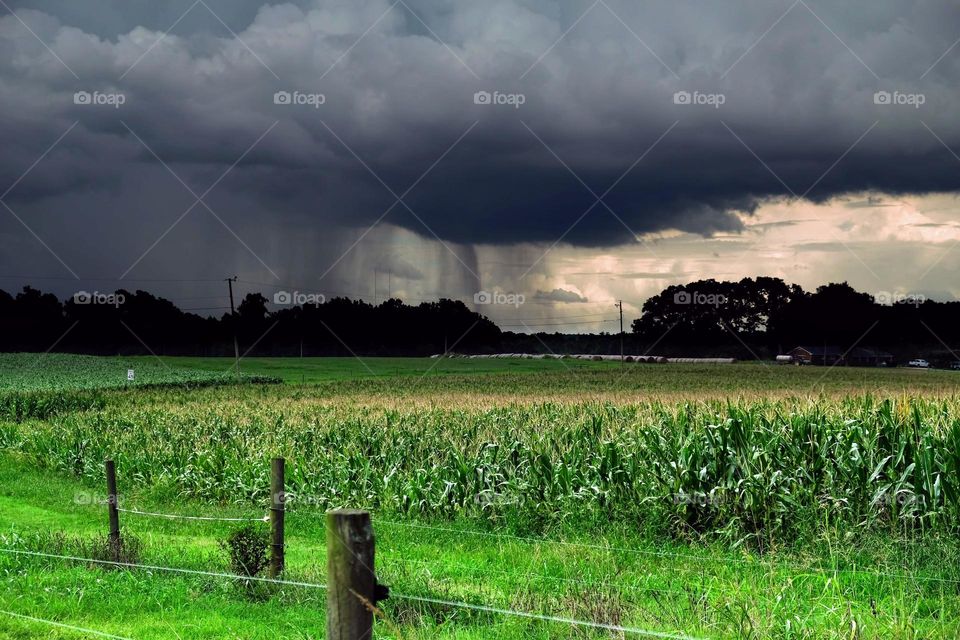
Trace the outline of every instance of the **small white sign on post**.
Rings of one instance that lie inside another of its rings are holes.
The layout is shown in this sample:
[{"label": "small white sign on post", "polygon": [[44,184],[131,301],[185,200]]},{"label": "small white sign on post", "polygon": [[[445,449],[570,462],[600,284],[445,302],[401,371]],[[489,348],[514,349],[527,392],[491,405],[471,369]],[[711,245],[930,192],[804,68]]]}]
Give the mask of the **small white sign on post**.
[{"label": "small white sign on post", "polygon": [[134,369],[128,369],[127,372],[127,380],[130,381],[134,381],[135,377]]}]

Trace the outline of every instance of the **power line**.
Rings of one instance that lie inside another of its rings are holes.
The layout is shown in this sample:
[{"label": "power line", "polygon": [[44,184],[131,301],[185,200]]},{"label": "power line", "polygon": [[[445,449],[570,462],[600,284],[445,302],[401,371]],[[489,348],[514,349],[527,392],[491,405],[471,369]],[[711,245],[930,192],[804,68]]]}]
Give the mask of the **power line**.
[{"label": "power line", "polygon": [[[320,293],[346,297],[353,299],[360,300],[366,299],[370,292],[348,292],[340,290],[325,289],[322,287],[308,287],[296,285],[280,283],[268,283],[244,280],[240,279],[238,283],[268,287],[274,289],[282,289],[313,291]],[[424,301],[431,301],[427,299],[417,299]]]},{"label": "power line", "polygon": [[[508,328],[534,328],[556,326],[585,326],[616,321],[605,317],[605,313],[593,313],[568,316],[539,318],[536,322],[525,322],[520,319],[512,318],[501,321],[488,318],[499,327]],[[182,297],[174,295],[169,298],[157,295],[158,298],[172,302],[181,312],[225,311],[232,308],[226,305],[218,306],[180,307],[176,301],[199,300],[218,300],[223,297],[219,295]],[[214,284],[223,280],[203,279],[143,278],[120,279],[116,278],[84,278],[91,282],[141,282]],[[308,287],[301,287],[289,284],[244,280],[234,277],[233,282],[277,289],[312,290]],[[62,280],[75,282],[75,278],[48,276],[32,276],[0,275],[0,279],[49,280]],[[328,290],[325,292],[338,297],[344,297],[356,301],[363,301],[364,293]],[[406,304],[431,303],[436,302],[445,297],[439,293],[436,298],[420,298],[406,297]],[[551,305],[562,304],[555,301],[545,301],[531,300],[524,304],[547,304]],[[573,321],[588,318],[599,318],[595,321],[585,322]],[[578,303],[569,304],[607,304],[606,302]],[[483,309],[476,312],[481,314]]]},{"label": "power line", "polygon": [[[555,317],[539,318],[542,320],[548,321],[568,319],[577,319],[588,318],[605,317],[609,315],[606,313],[597,313],[595,314],[576,315],[568,316],[564,316],[563,318]],[[502,322],[523,322],[523,319],[517,318],[510,318],[506,319],[503,319]]]},{"label": "power line", "polygon": [[569,322],[547,323],[535,323],[513,324],[508,324],[494,323],[501,327],[532,327],[555,326],[566,326],[589,325],[612,322],[617,322],[617,319],[608,319],[604,320],[598,320],[586,322]]},{"label": "power line", "polygon": [[[158,278],[154,279],[146,278],[115,278],[83,277],[80,281],[97,282],[151,282],[202,283],[218,283],[223,280],[211,279],[168,279]],[[5,275],[0,275],[0,279],[37,280],[61,280],[77,282],[77,279],[72,277],[45,276]]]},{"label": "power line", "polygon": [[[236,278],[234,282],[251,285],[255,285],[275,289],[314,290],[318,292],[348,297],[359,300],[363,299],[366,294],[362,292],[327,289],[320,287],[308,287],[286,283],[266,282],[248,280]],[[213,284],[223,282],[219,279],[158,278],[118,278],[84,277],[80,281],[97,282],[122,282],[195,283]],[[70,277],[50,276],[0,275],[0,279],[31,280],[50,280],[76,282],[75,278]],[[608,304],[604,301],[566,303],[550,300],[528,300],[523,304],[539,304],[543,305],[570,304],[585,305]],[[409,297],[406,299],[427,302],[432,302],[447,296],[438,292],[433,298],[419,298]],[[205,296],[185,297],[175,296],[179,300],[219,298],[221,296]],[[592,317],[602,315],[598,313],[569,317]]]},{"label": "power line", "polygon": [[237,331],[237,321],[236,312],[234,308],[233,283],[239,279],[236,275],[225,279],[228,283],[230,307],[230,323],[233,330],[233,340],[235,355],[235,369],[237,378],[240,379],[240,360]]},{"label": "power line", "polygon": [[[314,286],[308,287],[286,283],[271,283],[241,279],[236,282],[251,285],[255,285],[277,289],[286,289],[314,291],[321,293],[343,296],[359,300],[365,299],[369,292],[349,292],[341,290],[328,289]],[[532,299],[524,301],[524,304],[554,305],[561,304],[590,305],[608,305],[609,301],[590,301],[566,303],[550,300],[538,300]],[[449,296],[439,293],[434,298],[424,298],[406,297],[406,301],[434,302],[441,298],[459,299],[455,296]],[[590,314],[594,315],[606,315],[604,314]]]},{"label": "power line", "polygon": [[619,310],[619,318],[620,330],[619,334],[620,340],[620,354],[621,366],[624,362],[624,343],[623,320],[623,301],[619,299],[616,305]]}]

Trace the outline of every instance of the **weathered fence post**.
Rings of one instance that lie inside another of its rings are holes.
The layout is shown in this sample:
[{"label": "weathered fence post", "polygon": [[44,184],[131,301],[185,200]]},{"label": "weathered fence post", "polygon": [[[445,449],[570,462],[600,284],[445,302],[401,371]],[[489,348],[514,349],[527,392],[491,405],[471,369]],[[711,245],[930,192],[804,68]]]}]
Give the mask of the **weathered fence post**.
[{"label": "weathered fence post", "polygon": [[372,637],[373,615],[371,608],[378,600],[385,597],[385,590],[377,585],[374,569],[374,536],[369,513],[363,510],[343,509],[328,512],[326,518],[327,576],[327,640],[365,640]]},{"label": "weathered fence post", "polygon": [[271,505],[269,514],[272,543],[269,570],[269,578],[278,578],[284,569],[284,514],[286,497],[284,476],[285,468],[285,461],[283,457],[272,458],[271,469]]},{"label": "weathered fence post", "polygon": [[105,460],[105,470],[107,486],[107,500],[109,519],[109,524],[108,543],[116,561],[119,557],[120,535],[118,503],[115,464],[113,460]]}]

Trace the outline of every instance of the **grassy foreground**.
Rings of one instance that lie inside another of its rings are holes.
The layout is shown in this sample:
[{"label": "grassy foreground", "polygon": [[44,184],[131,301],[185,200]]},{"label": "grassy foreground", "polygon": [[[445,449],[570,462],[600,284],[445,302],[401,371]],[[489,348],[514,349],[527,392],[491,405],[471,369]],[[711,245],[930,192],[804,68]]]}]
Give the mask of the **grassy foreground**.
[{"label": "grassy foreground", "polygon": [[[155,358],[129,357],[107,357],[49,353],[42,354],[28,353],[0,354],[0,393],[7,394],[14,392],[56,392],[82,390],[146,388],[172,386],[201,386],[233,383],[235,379],[234,371],[228,366],[224,368],[213,367],[201,368],[181,365],[174,361],[168,362]],[[260,382],[273,382],[269,377],[261,374],[248,374],[247,381]],[[132,379],[127,375],[132,371]]]},{"label": "grassy foreground", "polygon": [[[168,513],[259,517],[265,512],[267,459],[276,453],[288,457],[288,484],[296,493],[288,520],[288,580],[324,583],[323,509],[333,506],[368,506],[375,517],[378,573],[396,596],[384,603],[376,638],[600,638],[636,636],[412,601],[401,596],[422,596],[703,638],[950,638],[960,636],[960,506],[956,497],[960,466],[960,400],[955,372],[734,366],[634,365],[621,371],[618,364],[541,361],[494,361],[498,371],[444,370],[437,360],[407,361],[405,375],[370,375],[357,360],[311,362],[317,382],[305,384],[283,363],[244,362],[245,371],[283,377],[296,384],[101,390],[97,407],[64,406],[53,412],[0,419],[0,548],[90,557],[91,544],[106,528],[101,466],[104,456],[117,459],[123,507]],[[0,552],[0,610],[135,638],[323,638],[325,599],[321,590],[287,586],[247,592],[229,578],[118,570]],[[227,574],[228,559],[218,545],[236,524],[170,521],[123,513],[124,532],[143,541],[141,563]],[[0,638],[85,637],[0,613]],[[83,392],[62,388],[59,398]]]},{"label": "grassy foreground", "polygon": [[[876,538],[858,543],[827,537],[801,554],[752,555],[716,545],[655,544],[627,531],[599,536],[566,531],[565,544],[457,532],[465,523],[448,524],[437,530],[376,518],[378,574],[399,595],[422,595],[702,637],[850,638],[948,638],[960,633],[960,599],[957,594],[959,552],[953,541],[935,538],[922,545]],[[0,609],[133,638],[276,638],[278,628],[285,638],[324,638],[324,592],[300,587],[280,587],[254,598],[227,578],[176,575],[155,571],[108,570],[60,561],[0,554]],[[49,538],[51,529],[88,540],[106,530],[106,509],[85,499],[95,487],[37,472],[14,457],[7,456],[0,472],[0,487],[17,486],[16,496],[7,488],[0,499],[4,522],[0,535],[3,547],[71,555],[70,543]],[[575,629],[570,626],[414,603],[395,597],[383,604],[384,618],[377,623],[376,638],[611,638],[611,633]],[[216,544],[232,527],[221,523],[172,522],[124,514],[124,531],[144,540],[144,564],[228,573],[227,559]],[[323,519],[312,511],[294,511],[288,518],[288,580],[324,583]],[[145,510],[176,508],[180,513],[259,516],[258,510],[187,502],[154,502],[133,492],[124,497],[126,504]],[[79,634],[0,615],[0,638],[77,638]]]},{"label": "grassy foreground", "polygon": [[[403,379],[408,384],[451,377],[458,378],[456,384],[463,388],[484,385],[487,391],[500,391],[505,402],[512,387],[502,377],[514,375],[522,387],[545,391],[549,381],[559,380],[565,392],[573,394],[593,387],[598,379],[606,389],[640,392],[719,392],[736,395],[753,392],[805,394],[822,392],[861,393],[876,391],[891,393],[918,391],[944,391],[951,393],[960,388],[960,372],[941,370],[782,366],[764,362],[744,362],[727,365],[625,364],[611,361],[502,359],[351,357],[264,358],[250,357],[241,359],[241,371],[247,375],[276,377],[288,383],[318,383],[380,380],[391,384]],[[215,357],[170,357],[136,356],[130,361],[154,364],[161,362],[175,369],[205,372],[233,372],[233,358]]]},{"label": "grassy foreground", "polygon": [[[241,360],[240,370],[246,374],[275,376],[289,383],[312,383],[367,378],[383,378],[433,376],[454,374],[533,373],[596,370],[608,370],[619,363],[576,360],[484,359],[444,358],[361,357],[248,357]],[[165,357],[158,360],[177,368],[201,371],[233,371],[234,359],[221,357]],[[150,356],[137,356],[134,361],[156,363],[158,359]]]}]

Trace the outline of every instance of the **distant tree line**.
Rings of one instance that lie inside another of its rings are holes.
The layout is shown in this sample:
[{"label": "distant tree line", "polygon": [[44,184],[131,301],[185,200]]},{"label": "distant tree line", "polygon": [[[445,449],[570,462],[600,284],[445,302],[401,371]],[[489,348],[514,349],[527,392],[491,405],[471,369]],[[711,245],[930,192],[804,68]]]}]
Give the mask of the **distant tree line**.
[{"label": "distant tree line", "polygon": [[919,295],[901,295],[885,292],[876,296],[857,291],[845,282],[824,285],[811,292],[777,278],[758,277],[732,282],[720,282],[710,279],[667,288],[644,303],[641,316],[631,324],[635,338],[648,342],[659,338],[663,344],[698,350],[726,347],[736,351],[769,355],[784,352],[797,346],[836,346],[842,351],[856,346],[882,348],[902,357],[920,350],[957,360],[950,352],[960,345],[960,302],[936,302]]},{"label": "distant tree line", "polygon": [[58,351],[107,354],[233,355],[233,335],[237,335],[241,355],[401,355],[428,355],[444,352],[445,348],[472,352],[498,344],[502,332],[496,325],[458,301],[443,299],[410,307],[395,298],[376,305],[337,297],[324,303],[287,307],[270,313],[266,298],[259,293],[248,293],[238,305],[234,317],[227,313],[218,318],[204,317],[178,309],[172,302],[143,291],[119,291],[91,299],[71,298],[62,303],[56,296],[27,286],[16,297],[0,290],[0,351]]},{"label": "distant tree line", "polygon": [[[445,299],[411,306],[393,298],[377,305],[343,298],[270,311],[261,293],[246,294],[233,316],[205,317],[181,310],[170,301],[143,291],[120,290],[94,298],[63,300],[28,286],[14,296],[0,290],[0,351],[63,351],[103,354],[233,355],[233,334],[237,335],[242,355],[430,355],[447,351],[465,353],[619,353],[622,338],[618,333],[583,334],[541,333],[534,335],[506,332],[459,301]],[[960,343],[960,302],[939,302],[907,297],[880,301],[843,283],[831,283],[811,292],[777,278],[761,277],[733,282],[706,280],[668,287],[644,303],[641,315],[622,339],[627,354],[731,356],[743,359],[767,358],[799,345],[884,348],[901,358],[918,355],[953,360]]]},{"label": "distant tree line", "polygon": [[[885,292],[876,296],[855,290],[845,282],[824,285],[811,292],[777,278],[759,277],[727,282],[710,279],[670,286],[646,301],[623,341],[625,353],[674,356],[735,357],[740,359],[773,358],[798,346],[835,347],[842,353],[855,347],[883,349],[900,361],[923,356],[940,365],[960,359],[960,302],[936,302],[919,295],[901,295]],[[527,346],[537,352],[619,354],[621,340],[618,333],[597,335],[539,334],[533,346],[528,336],[504,334],[504,351],[523,352]]]}]

